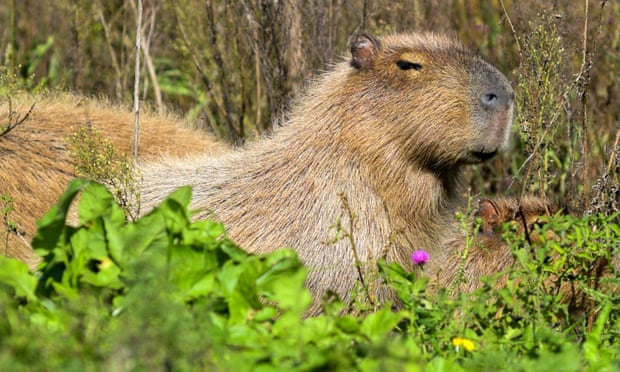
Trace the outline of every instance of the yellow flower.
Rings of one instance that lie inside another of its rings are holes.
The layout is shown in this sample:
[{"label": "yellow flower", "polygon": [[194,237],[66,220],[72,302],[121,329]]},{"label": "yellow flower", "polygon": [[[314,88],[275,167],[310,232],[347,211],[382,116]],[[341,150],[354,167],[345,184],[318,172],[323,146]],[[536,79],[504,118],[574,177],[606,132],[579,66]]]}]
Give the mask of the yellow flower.
[{"label": "yellow flower", "polygon": [[455,337],[452,339],[452,343],[458,350],[458,347],[462,347],[469,352],[471,352],[475,350],[475,344],[472,340],[465,338],[459,337]]}]

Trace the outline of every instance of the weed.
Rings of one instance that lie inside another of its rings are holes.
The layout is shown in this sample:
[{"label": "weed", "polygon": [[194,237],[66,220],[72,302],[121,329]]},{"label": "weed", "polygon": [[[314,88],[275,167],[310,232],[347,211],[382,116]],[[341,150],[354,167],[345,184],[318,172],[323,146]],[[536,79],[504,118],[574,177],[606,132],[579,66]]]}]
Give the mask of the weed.
[{"label": "weed", "polygon": [[4,255],[7,256],[8,254],[9,242],[9,235],[14,234],[21,237],[26,234],[19,228],[19,224],[10,218],[10,214],[14,209],[13,200],[8,193],[0,195],[0,214],[2,218],[3,225],[4,245]]},{"label": "weed", "polygon": [[95,127],[82,127],[69,136],[70,154],[73,160],[77,176],[87,178],[102,183],[112,191],[123,210],[131,220],[136,219],[139,214],[139,178],[126,154],[119,155],[111,142],[103,137]]}]

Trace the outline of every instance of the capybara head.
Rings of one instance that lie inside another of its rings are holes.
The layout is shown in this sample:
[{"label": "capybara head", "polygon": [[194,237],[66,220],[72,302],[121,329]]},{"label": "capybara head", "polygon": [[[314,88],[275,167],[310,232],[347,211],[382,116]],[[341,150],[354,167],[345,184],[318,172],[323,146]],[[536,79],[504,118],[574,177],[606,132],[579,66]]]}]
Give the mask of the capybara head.
[{"label": "capybara head", "polygon": [[[367,35],[360,35],[354,38],[351,48],[352,58],[350,64],[357,70],[342,88],[351,95],[351,102],[364,101],[363,105],[355,105],[360,111],[350,113],[362,122],[367,114],[382,122],[381,132],[385,141],[397,141],[408,157],[433,168],[445,169],[461,163],[476,163],[490,158],[507,146],[514,107],[514,93],[507,79],[496,69],[456,41],[448,37],[430,34],[389,35],[379,40]],[[396,122],[409,123],[408,127],[393,124]]]},{"label": "capybara head", "polygon": [[[531,243],[540,241],[540,237],[536,236],[534,232],[534,225],[540,222],[540,217],[551,216],[558,212],[558,208],[546,198],[539,197],[528,195],[519,199],[515,198],[499,197],[490,199],[484,198],[478,201],[478,208],[473,215],[481,219],[480,234],[483,239],[494,240],[499,240],[498,244],[503,244],[502,235],[504,223],[510,223],[513,227],[518,235],[524,235],[525,239]],[[493,243],[487,242],[487,246]]]}]

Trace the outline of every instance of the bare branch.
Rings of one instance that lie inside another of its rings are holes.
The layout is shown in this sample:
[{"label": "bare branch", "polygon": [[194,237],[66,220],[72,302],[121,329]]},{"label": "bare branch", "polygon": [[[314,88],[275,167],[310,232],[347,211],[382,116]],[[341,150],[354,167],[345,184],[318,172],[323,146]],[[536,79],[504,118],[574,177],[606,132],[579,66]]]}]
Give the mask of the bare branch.
[{"label": "bare branch", "polygon": [[[136,52],[135,69],[134,92],[134,111],[135,115],[134,130],[134,159],[137,160],[138,156],[139,132],[139,91],[140,69],[141,40],[142,28],[142,19],[143,9],[142,0],[138,0],[137,7],[136,32]],[[131,1],[134,5],[135,2]]]},{"label": "bare branch", "polygon": [[120,67],[116,53],[113,47],[110,33],[109,26],[100,7],[98,7],[98,13],[100,21],[104,30],[105,37],[111,58],[113,67],[115,71],[116,76],[115,83],[115,90],[117,98],[121,99],[122,95],[122,82],[121,84],[122,71]]},{"label": "bare branch", "polygon": [[9,107],[8,120],[8,124],[4,127],[0,127],[1,131],[0,132],[0,137],[5,135],[15,128],[20,125],[28,119],[35,106],[34,103],[22,118],[12,109],[12,102],[9,97],[8,102]]},{"label": "bare branch", "polygon": [[156,7],[152,7],[149,25],[149,32],[147,36],[146,41],[143,39],[141,44],[146,67],[151,81],[153,85],[153,90],[158,108],[158,112],[161,113],[163,112],[163,101],[160,87],[158,81],[155,69],[150,53],[150,40],[154,30],[155,21],[156,17]]}]

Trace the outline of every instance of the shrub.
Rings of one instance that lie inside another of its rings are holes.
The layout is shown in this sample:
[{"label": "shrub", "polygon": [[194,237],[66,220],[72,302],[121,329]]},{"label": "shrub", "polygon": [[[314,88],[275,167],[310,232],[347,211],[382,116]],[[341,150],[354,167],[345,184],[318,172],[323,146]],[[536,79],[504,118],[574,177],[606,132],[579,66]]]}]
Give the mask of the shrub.
[{"label": "shrub", "polygon": [[[57,203],[39,222],[39,230],[32,244],[44,259],[36,276],[20,261],[0,256],[0,364],[14,370],[85,369],[237,369],[333,369],[484,370],[492,369],[541,370],[560,367],[566,370],[617,368],[620,364],[618,277],[613,267],[603,275],[587,270],[599,259],[613,259],[611,247],[618,247],[620,230],[605,217],[574,218],[557,216],[532,231],[543,239],[532,248],[524,238],[507,231],[516,259],[514,267],[485,280],[485,284],[472,294],[441,292],[431,297],[427,294],[423,266],[410,273],[394,263],[378,262],[378,274],[394,288],[403,303],[401,311],[387,307],[357,315],[343,312],[344,304],[331,295],[323,299],[324,315],[306,318],[303,313],[313,299],[304,285],[306,272],[293,251],[284,249],[261,257],[246,253],[227,238],[223,225],[210,221],[192,222],[188,206],[191,195],[190,188],[179,189],[148,215],[127,224],[124,213],[104,186],[90,181],[75,180]],[[575,315],[557,291],[569,282],[586,296],[588,306]],[[80,192],[78,227],[64,224],[70,205]],[[503,276],[508,278],[505,286],[498,284]],[[603,285],[590,285],[594,277]]]}]

